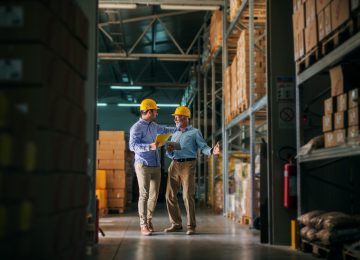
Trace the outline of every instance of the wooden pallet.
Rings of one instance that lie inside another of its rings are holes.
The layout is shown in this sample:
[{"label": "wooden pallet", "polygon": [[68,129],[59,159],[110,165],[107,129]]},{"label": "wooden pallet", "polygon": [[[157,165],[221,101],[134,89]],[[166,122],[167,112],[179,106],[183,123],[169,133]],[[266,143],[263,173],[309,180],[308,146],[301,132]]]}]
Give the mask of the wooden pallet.
[{"label": "wooden pallet", "polygon": [[321,43],[321,55],[324,56],[326,55],[336,48],[352,36],[353,36],[356,31],[355,29],[354,22],[353,20],[350,20],[336,30],[329,36],[324,39]]},{"label": "wooden pallet", "polygon": [[321,258],[325,258],[331,260],[343,259],[342,258],[342,246],[338,245],[334,246],[327,246],[312,242],[302,239],[300,244],[300,248],[303,252],[307,252],[311,253],[315,256]]},{"label": "wooden pallet", "polygon": [[107,214],[120,214],[124,213],[125,209],[123,208],[108,208],[107,211],[108,211]]},{"label": "wooden pallet", "polygon": [[321,58],[321,54],[319,46],[318,45],[312,49],[307,53],[306,53],[304,57],[300,59],[299,60],[296,65],[297,66],[297,70],[299,73],[303,71],[308,68],[316,62]]},{"label": "wooden pallet", "polygon": [[346,260],[359,260],[360,258],[360,241],[352,245],[345,245],[343,249],[343,259]]}]

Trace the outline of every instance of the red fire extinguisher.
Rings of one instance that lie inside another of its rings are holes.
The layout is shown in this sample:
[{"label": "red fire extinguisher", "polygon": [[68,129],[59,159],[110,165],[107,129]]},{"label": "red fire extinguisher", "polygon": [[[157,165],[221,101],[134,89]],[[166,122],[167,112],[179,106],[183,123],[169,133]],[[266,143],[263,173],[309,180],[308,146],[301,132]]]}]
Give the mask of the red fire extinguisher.
[{"label": "red fire extinguisher", "polygon": [[296,171],[296,169],[295,165],[291,159],[284,165],[283,173],[284,171],[284,207],[287,208],[292,208],[296,207],[297,195]]}]

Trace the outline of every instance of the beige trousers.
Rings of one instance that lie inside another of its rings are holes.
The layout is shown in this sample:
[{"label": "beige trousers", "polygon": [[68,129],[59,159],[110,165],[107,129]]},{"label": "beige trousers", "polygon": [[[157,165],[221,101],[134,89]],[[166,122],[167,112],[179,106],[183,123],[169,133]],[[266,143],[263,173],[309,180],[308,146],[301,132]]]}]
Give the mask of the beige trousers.
[{"label": "beige trousers", "polygon": [[177,197],[177,193],[182,185],[183,198],[187,214],[187,228],[196,228],[195,209],[195,184],[196,164],[197,166],[196,160],[193,161],[181,162],[177,162],[173,161],[170,165],[168,171],[169,172],[168,176],[166,192],[166,201],[169,217],[171,224],[176,225],[182,225],[181,213],[178,202]]},{"label": "beige trousers", "polygon": [[152,219],[155,209],[159,192],[160,183],[161,179],[161,167],[150,167],[139,164],[135,164],[135,169],[138,182],[139,192],[138,210],[140,219],[140,225],[147,225],[148,221]]}]

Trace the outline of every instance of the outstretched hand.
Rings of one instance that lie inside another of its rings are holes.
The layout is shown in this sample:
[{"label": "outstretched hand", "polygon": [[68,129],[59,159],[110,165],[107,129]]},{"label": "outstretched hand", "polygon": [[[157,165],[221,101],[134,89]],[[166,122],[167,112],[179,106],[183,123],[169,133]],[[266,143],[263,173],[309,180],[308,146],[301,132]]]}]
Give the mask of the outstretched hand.
[{"label": "outstretched hand", "polygon": [[213,155],[218,155],[220,152],[220,145],[218,141],[215,146],[213,148]]}]

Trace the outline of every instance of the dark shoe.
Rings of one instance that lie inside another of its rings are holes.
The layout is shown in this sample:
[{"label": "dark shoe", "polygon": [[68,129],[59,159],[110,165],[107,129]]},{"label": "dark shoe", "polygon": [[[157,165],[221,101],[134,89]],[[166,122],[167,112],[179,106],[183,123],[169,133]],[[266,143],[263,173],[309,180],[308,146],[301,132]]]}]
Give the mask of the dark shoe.
[{"label": "dark shoe", "polygon": [[147,236],[151,235],[152,232],[150,231],[147,225],[143,225],[142,227],[141,225],[141,231],[142,235]]},{"label": "dark shoe", "polygon": [[191,228],[188,228],[187,232],[185,233],[188,235],[193,235],[195,233],[195,229]]},{"label": "dark shoe", "polygon": [[147,225],[150,232],[154,232],[154,228],[150,219],[148,222],[148,225]]},{"label": "dark shoe", "polygon": [[182,226],[180,225],[173,225],[172,223],[171,227],[165,229],[164,232],[177,232],[182,230]]}]

